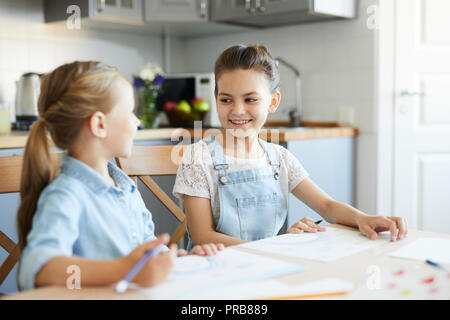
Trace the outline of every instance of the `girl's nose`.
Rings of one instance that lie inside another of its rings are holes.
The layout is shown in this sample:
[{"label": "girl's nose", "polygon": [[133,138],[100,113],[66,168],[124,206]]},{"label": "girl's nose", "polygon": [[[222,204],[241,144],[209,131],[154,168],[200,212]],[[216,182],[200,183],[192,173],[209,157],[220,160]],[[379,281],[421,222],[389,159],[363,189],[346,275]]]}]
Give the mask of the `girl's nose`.
[{"label": "girl's nose", "polygon": [[136,124],[136,127],[139,127],[141,123],[140,119],[137,118],[135,114],[134,116]]},{"label": "girl's nose", "polygon": [[232,114],[236,114],[239,115],[245,113],[245,109],[243,105],[241,103],[237,102],[238,103],[234,103],[233,106],[232,111],[231,109]]}]

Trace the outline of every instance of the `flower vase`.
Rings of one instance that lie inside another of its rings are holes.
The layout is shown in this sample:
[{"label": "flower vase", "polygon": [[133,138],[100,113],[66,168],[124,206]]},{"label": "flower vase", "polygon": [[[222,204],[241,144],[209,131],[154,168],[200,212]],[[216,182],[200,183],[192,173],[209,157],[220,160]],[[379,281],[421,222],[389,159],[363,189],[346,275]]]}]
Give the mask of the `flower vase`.
[{"label": "flower vase", "polygon": [[140,116],[141,124],[147,129],[158,128],[160,121],[159,112],[156,105],[157,100],[158,96],[158,92],[154,90],[145,90],[141,89],[140,92],[141,112]]}]

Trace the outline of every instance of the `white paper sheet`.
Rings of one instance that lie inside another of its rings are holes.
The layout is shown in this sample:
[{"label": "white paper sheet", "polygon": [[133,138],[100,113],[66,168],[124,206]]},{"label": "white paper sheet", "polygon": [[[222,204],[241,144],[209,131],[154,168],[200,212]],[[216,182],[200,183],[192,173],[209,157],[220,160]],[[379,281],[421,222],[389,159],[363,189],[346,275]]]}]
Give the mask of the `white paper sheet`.
[{"label": "white paper sheet", "polygon": [[[244,252],[230,248],[219,252],[216,256],[204,257],[194,255],[178,258],[176,260],[174,268],[167,281],[155,287],[148,289],[140,289],[151,299],[196,299],[200,297],[208,296],[210,291],[219,290],[224,290],[227,286],[238,285],[251,281],[267,278],[298,271],[305,269],[305,267],[295,264],[285,262],[249,253]],[[230,295],[229,299],[234,298]]]},{"label": "white paper sheet", "polygon": [[424,261],[428,259],[440,263],[450,263],[450,239],[430,238],[420,238],[409,244],[389,254],[389,256],[394,257],[420,260]]},{"label": "white paper sheet", "polygon": [[388,243],[390,238],[388,233],[381,233],[376,240],[371,240],[364,236],[359,231],[355,231],[333,228],[328,228],[325,232],[294,234],[286,234],[239,245],[239,246],[249,248],[266,252],[279,254],[299,258],[328,262]]}]

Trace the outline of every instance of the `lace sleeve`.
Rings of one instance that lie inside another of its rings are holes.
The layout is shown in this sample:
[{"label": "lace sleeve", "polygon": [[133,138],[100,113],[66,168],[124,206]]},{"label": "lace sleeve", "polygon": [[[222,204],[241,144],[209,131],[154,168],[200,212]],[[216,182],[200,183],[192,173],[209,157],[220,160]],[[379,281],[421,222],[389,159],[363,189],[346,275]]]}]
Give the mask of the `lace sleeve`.
[{"label": "lace sleeve", "polygon": [[177,171],[175,185],[174,184],[173,195],[178,198],[182,200],[184,195],[194,196],[206,198],[210,198],[210,193],[206,170],[204,164],[199,161],[191,156],[190,149],[187,149],[179,167]]},{"label": "lace sleeve", "polygon": [[284,160],[287,169],[288,177],[288,184],[289,192],[291,192],[300,182],[309,177],[308,173],[303,167],[299,161],[290,151],[285,148],[281,148],[281,155]]}]

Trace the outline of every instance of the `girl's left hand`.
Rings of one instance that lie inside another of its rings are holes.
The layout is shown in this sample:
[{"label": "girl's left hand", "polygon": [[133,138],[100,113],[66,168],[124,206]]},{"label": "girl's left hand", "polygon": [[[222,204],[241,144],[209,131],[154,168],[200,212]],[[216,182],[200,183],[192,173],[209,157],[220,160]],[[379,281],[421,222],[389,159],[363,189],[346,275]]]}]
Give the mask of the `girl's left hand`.
[{"label": "girl's left hand", "polygon": [[305,217],[293,225],[288,229],[287,229],[286,233],[299,233],[308,232],[313,233],[318,232],[316,231],[323,232],[327,229],[316,224],[315,224],[313,219],[306,217]]},{"label": "girl's left hand", "polygon": [[[225,246],[221,243],[217,244],[211,243],[209,244],[195,245],[189,253],[190,254],[194,254],[202,256],[207,256],[214,255],[219,251],[223,250]],[[184,256],[189,255],[187,251],[183,249],[179,249],[178,252],[178,256]]]},{"label": "girl's left hand", "polygon": [[390,241],[400,240],[406,237],[408,231],[407,224],[406,220],[399,217],[375,216],[362,216],[358,218],[357,223],[359,229],[361,233],[370,239],[373,240],[377,238],[377,232],[390,231]]}]

